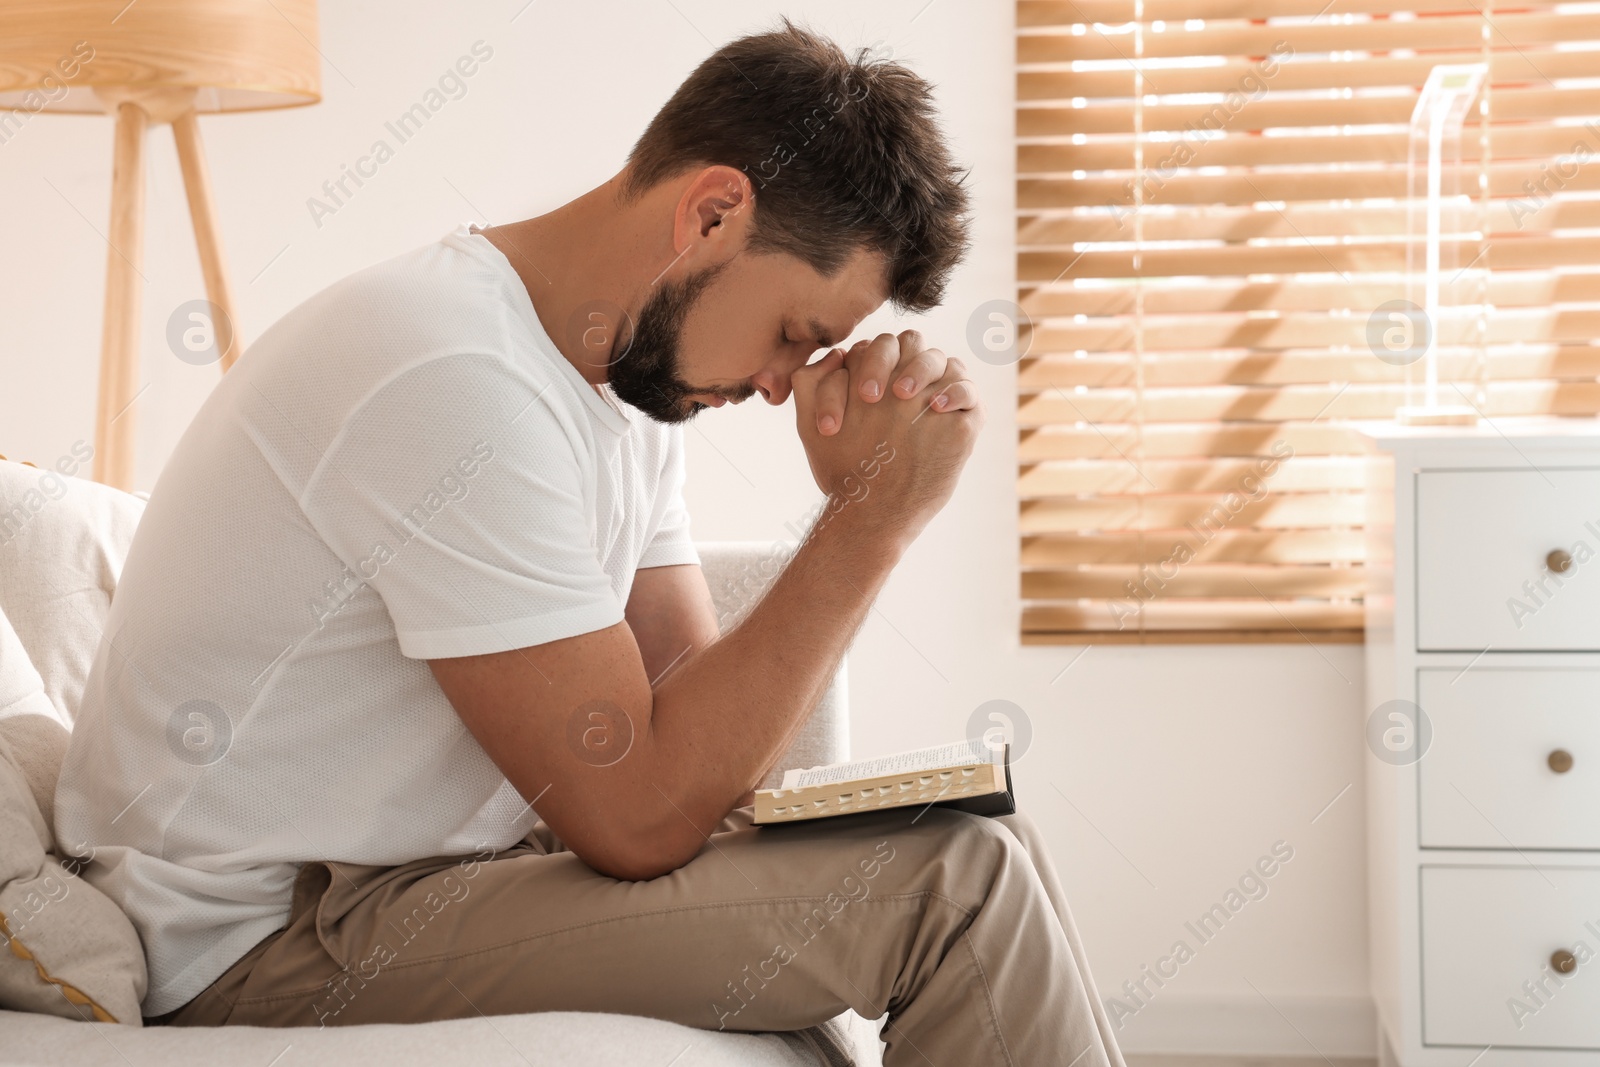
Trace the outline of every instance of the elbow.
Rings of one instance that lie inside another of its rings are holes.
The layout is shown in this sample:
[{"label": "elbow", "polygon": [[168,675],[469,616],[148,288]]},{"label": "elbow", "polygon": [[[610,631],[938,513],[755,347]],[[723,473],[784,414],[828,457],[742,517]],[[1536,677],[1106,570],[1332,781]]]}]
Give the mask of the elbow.
[{"label": "elbow", "polygon": [[649,881],[670,873],[683,863],[669,864],[650,857],[634,856],[593,856],[585,857],[580,855],[586,864],[600,874],[619,881]]},{"label": "elbow", "polygon": [[622,881],[647,881],[669,874],[685,865],[698,854],[706,840],[681,819],[678,827],[670,829],[658,826],[621,827],[585,848],[573,847],[574,853],[597,873]]}]

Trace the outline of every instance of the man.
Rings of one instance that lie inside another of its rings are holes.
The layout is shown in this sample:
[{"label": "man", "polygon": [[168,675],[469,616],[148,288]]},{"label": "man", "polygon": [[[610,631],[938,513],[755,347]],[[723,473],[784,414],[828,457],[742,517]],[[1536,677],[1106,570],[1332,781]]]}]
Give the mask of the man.
[{"label": "man", "polygon": [[[903,66],[858,56],[790,25],[729,44],[700,65],[651,123],[615,179],[549,214],[499,228],[468,228],[325,289],[272,326],[208,399],[162,472],[128,559],[60,783],[59,836],[93,848],[92,879],[126,909],[142,934],[152,977],[144,1011],[173,1024],[335,1025],[548,1010],[612,1010],[737,1030],[803,1029],[849,1009],[888,1020],[886,1063],[1121,1064],[1056,877],[1031,823],[930,809],[759,832],[744,805],[810,713],[893,565],[950,495],[983,421],[962,364],[904,332],[833,349],[885,300],[916,311],[934,306],[965,247],[965,193],[935,124],[929,86]],[[720,635],[682,506],[682,422],[758,392],[774,405],[794,394],[799,433],[818,485],[835,501],[744,621]]]}]

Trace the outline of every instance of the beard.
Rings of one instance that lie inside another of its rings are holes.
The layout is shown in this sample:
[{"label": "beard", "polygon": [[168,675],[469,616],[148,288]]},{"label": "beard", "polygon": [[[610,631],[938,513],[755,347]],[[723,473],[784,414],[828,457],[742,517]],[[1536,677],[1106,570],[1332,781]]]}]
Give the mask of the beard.
[{"label": "beard", "polygon": [[[659,423],[674,424],[690,420],[709,405],[687,399],[693,394],[724,393],[728,390],[696,387],[681,379],[679,365],[681,335],[685,319],[699,297],[725,264],[700,271],[683,280],[659,285],[638,313],[636,325],[624,344],[620,337],[614,347],[607,381],[616,397]],[[732,395],[740,400],[749,395],[749,390],[737,390]]]}]

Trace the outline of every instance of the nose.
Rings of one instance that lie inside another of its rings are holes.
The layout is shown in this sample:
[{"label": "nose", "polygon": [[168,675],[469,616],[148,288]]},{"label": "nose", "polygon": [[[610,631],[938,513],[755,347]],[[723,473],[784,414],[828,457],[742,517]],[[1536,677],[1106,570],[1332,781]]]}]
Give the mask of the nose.
[{"label": "nose", "polygon": [[776,406],[781,405],[786,401],[792,390],[790,378],[787,374],[779,374],[768,371],[762,371],[753,376],[751,381],[769,404]]}]

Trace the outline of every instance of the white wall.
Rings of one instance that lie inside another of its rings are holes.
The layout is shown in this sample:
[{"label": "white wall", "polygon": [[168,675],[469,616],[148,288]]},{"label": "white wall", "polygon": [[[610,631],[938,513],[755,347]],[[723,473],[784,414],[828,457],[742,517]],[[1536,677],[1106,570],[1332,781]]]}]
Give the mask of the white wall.
[{"label": "white wall", "polygon": [[[990,408],[989,426],[956,497],[899,568],[855,645],[851,670],[855,750],[880,752],[959,737],[979,703],[1004,698],[1024,708],[1035,738],[1016,766],[1022,805],[1047,831],[1105,994],[1184,939],[1199,951],[1122,1031],[1128,1047],[1314,1053],[1369,1051],[1363,890],[1360,649],[1301,645],[1150,648],[1019,648],[1013,370],[967,360]],[[312,108],[202,120],[246,340],[316,290],[355,269],[434,239],[462,220],[501,222],[538,213],[611,175],[651,113],[713,45],[770,23],[784,10],[848,44],[883,44],[938,83],[948,129],[971,172],[978,214],[976,252],[955,282],[948,305],[916,324],[950,352],[963,349],[967,316],[983,300],[1014,295],[1011,5],[993,0],[895,0],[874,5],[666,0],[572,4],[519,0],[446,5],[410,1],[323,4],[324,103]],[[44,463],[91,437],[109,182],[110,121],[99,117],[41,115],[0,150],[0,360],[0,452]],[[787,539],[818,498],[792,430],[792,411],[754,403],[704,415],[690,430],[692,510],[699,538]],[[203,293],[171,140],[162,129],[151,138],[139,484],[147,487],[215,378],[215,368],[193,368],[168,354],[164,328],[172,308]],[[306,204],[479,39],[495,51],[456,99],[335,213],[316,224]],[[1184,929],[1281,838],[1295,858],[1204,948]],[[905,328],[883,313],[865,328]],[[1351,782],[1358,785],[1311,822]]]}]

